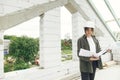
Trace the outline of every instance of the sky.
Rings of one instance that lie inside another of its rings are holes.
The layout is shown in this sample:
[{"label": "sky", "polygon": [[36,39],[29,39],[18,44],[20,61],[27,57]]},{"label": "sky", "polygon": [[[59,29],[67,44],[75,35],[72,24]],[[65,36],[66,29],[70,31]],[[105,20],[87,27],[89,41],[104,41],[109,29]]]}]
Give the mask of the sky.
[{"label": "sky", "polygon": [[[40,34],[39,29],[39,22],[40,18],[39,17],[35,17],[37,18],[34,18],[30,20],[16,26],[5,31],[4,35],[10,35],[21,36],[26,35],[26,36],[35,38],[39,37],[39,32]],[[61,7],[61,38],[64,39],[66,34],[69,36],[70,36],[71,39],[72,37],[72,21],[71,23],[72,20],[71,19],[72,15],[71,14],[65,7]]]}]

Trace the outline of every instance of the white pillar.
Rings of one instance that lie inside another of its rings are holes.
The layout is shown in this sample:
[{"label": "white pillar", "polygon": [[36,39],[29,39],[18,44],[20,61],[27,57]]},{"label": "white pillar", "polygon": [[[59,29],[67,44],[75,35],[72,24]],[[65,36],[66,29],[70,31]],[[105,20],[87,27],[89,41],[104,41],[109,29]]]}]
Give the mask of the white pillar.
[{"label": "white pillar", "polygon": [[3,42],[4,38],[3,39],[4,35],[4,32],[2,31],[0,31],[0,80],[4,80],[4,46]]},{"label": "white pillar", "polygon": [[43,27],[44,21],[44,14],[43,14],[41,15],[40,16],[40,28],[39,33],[40,31],[39,40],[39,51],[40,59],[39,57],[40,62],[39,60],[40,64],[39,62],[40,66],[40,68],[44,68],[44,53],[43,55],[44,51],[43,53],[43,47],[42,49],[43,43],[42,45],[43,41],[42,43],[43,33],[42,35],[43,31],[44,25]]},{"label": "white pillar", "polygon": [[77,12],[77,13],[72,14],[72,51],[73,55],[72,53],[73,59],[74,60],[78,60],[77,53],[77,42],[78,38],[79,38],[84,34],[84,30],[83,27],[85,22],[86,22],[81,15]]},{"label": "white pillar", "polygon": [[61,36],[60,29],[60,8],[56,8],[56,9],[51,10],[40,16],[41,17],[40,22],[40,67],[45,68],[56,66],[60,65],[61,63],[61,42],[60,37],[61,39],[60,34]]}]

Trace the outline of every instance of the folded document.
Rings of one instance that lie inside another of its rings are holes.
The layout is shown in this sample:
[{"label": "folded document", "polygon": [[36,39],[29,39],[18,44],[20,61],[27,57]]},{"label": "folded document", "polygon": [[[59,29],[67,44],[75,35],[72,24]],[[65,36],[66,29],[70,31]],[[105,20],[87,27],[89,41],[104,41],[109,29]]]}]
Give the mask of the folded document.
[{"label": "folded document", "polygon": [[79,54],[79,56],[89,57],[94,56],[94,57],[98,57],[104,54],[105,52],[106,54],[107,49],[105,49],[99,52],[100,53],[95,53],[88,50],[82,49],[81,47]]}]

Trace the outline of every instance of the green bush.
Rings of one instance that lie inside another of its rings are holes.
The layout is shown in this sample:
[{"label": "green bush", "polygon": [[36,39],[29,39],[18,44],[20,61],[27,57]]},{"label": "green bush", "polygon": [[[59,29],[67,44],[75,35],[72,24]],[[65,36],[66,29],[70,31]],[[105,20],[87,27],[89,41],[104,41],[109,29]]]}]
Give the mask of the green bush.
[{"label": "green bush", "polygon": [[24,37],[20,37],[14,38],[12,39],[9,47],[9,54],[17,58],[18,61],[22,59],[23,60],[26,62],[30,62],[33,61],[38,53],[39,47],[39,43],[37,39],[30,38],[23,36]]},{"label": "green bush", "polygon": [[70,39],[68,40],[64,39],[62,40],[61,41],[61,50],[72,50],[72,40]]},{"label": "green bush", "polygon": [[4,68],[4,72],[7,72],[17,70],[25,69],[30,68],[30,65],[24,62],[19,62],[21,63],[12,63],[14,64],[9,63],[5,64]]},{"label": "green bush", "polygon": [[18,62],[16,60],[16,63],[14,65],[14,70],[18,70],[30,68],[30,65],[24,61],[22,60]]},{"label": "green bush", "polygon": [[7,72],[15,70],[14,69],[14,64],[8,63],[6,64],[5,64],[4,68],[4,72]]},{"label": "green bush", "polygon": [[[21,37],[11,36],[6,36],[3,38],[8,39],[10,39],[11,43],[10,41],[9,50],[9,54],[5,55],[5,62],[4,66],[5,64],[4,68],[5,72],[13,71],[15,70],[26,69],[32,66],[29,64],[28,65],[29,61],[31,63],[36,59],[34,58],[38,55],[39,45],[39,41],[38,39],[30,38],[25,36]],[[7,61],[8,57],[13,57],[11,58],[16,61],[13,62],[10,60],[8,60]]]}]

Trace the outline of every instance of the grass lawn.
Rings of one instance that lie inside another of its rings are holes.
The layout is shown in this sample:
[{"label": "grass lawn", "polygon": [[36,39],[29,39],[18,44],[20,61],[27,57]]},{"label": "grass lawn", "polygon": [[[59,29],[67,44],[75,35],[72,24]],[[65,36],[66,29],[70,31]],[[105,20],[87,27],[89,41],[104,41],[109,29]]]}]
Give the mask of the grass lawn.
[{"label": "grass lawn", "polygon": [[72,50],[61,50],[62,54],[62,55],[67,54],[72,54]]},{"label": "grass lawn", "polygon": [[72,50],[61,50],[62,56],[62,61],[71,60],[72,58]]}]

